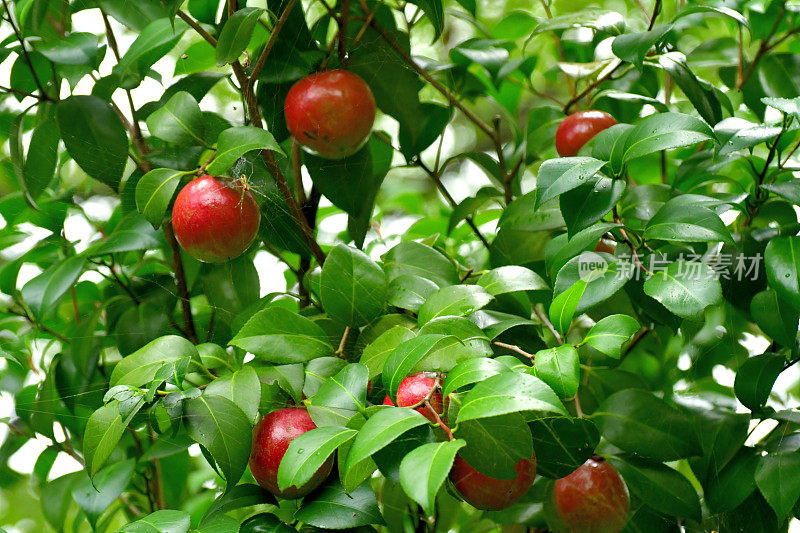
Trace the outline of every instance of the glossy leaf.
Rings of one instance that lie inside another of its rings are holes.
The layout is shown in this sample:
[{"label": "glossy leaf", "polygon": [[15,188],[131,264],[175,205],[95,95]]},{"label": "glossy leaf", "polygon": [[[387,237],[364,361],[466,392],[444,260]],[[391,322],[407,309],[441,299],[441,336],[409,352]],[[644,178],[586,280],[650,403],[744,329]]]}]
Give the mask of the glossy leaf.
[{"label": "glossy leaf", "polygon": [[[404,457],[400,467],[400,481],[403,488],[409,496],[421,505],[428,516],[434,515],[434,507],[436,495],[451,469],[456,454],[466,443],[462,440],[458,439],[453,441],[427,444],[419,447]],[[424,480],[424,483],[420,483],[420,479]]]},{"label": "glossy leaf", "polygon": [[464,398],[462,405],[458,413],[458,422],[506,414],[514,412],[542,411],[566,414],[565,409],[556,395],[546,384],[539,379],[531,375],[514,372],[506,372],[489,378],[476,385]]},{"label": "glossy leaf", "polygon": [[379,316],[385,308],[387,293],[386,277],[380,266],[359,250],[343,245],[339,245],[329,253],[322,270],[320,285],[321,296],[323,305],[330,316],[352,327],[364,326]]}]

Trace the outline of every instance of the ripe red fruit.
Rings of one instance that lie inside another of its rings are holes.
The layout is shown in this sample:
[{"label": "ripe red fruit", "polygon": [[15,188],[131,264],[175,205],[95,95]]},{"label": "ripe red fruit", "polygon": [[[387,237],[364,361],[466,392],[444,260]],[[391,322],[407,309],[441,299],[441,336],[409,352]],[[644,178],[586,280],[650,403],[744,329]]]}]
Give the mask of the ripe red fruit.
[{"label": "ripe red fruit", "polygon": [[297,408],[284,408],[272,412],[262,418],[254,428],[251,453],[249,464],[251,472],[260,486],[277,496],[286,499],[294,499],[308,494],[321,484],[330,473],[333,465],[333,457],[329,458],[306,484],[300,487],[292,486],[283,491],[279,490],[277,479],[277,473],[281,460],[285,454],[290,443],[296,438],[306,432],[317,428],[306,410]]},{"label": "ripe red fruit", "polygon": [[238,257],[251,245],[256,236],[260,221],[260,211],[252,192],[235,180],[204,175],[193,180],[182,189],[177,197],[173,208],[172,223],[176,239],[182,248],[190,255],[204,262],[222,262]]},{"label": "ripe red fruit", "polygon": [[[423,401],[429,394],[436,384],[436,380],[421,373],[417,373],[403,379],[398,388],[397,397],[398,406],[405,407],[416,405]],[[429,397],[429,402],[432,408],[440,415],[444,412],[444,405],[441,392],[436,391]],[[432,422],[436,424],[436,418],[429,408],[423,405],[415,410],[422,414]],[[388,394],[384,400],[383,405],[395,405]]]},{"label": "ripe red fruit", "polygon": [[339,159],[354,154],[359,149],[370,134],[374,122],[376,106],[373,95],[367,83],[360,77],[350,72],[342,70],[333,70],[313,74],[297,82],[290,90],[285,101],[284,111],[288,128],[294,138],[302,145],[312,150],[322,157],[332,159]]},{"label": "ripe red fruit", "polygon": [[[517,476],[513,479],[498,479],[487,476],[477,471],[464,460],[460,455],[456,455],[450,474],[450,479],[463,498],[475,508],[485,510],[502,510],[517,502],[530,488],[533,483],[536,472],[536,458],[534,453],[531,458],[518,461],[515,465]],[[492,453],[490,449],[486,453]]]},{"label": "ripe red fruit", "polygon": [[554,491],[554,502],[557,513],[564,525],[573,533],[617,533],[624,528],[630,505],[629,498],[623,481],[615,469],[601,457],[593,456],[571,474],[556,481]]},{"label": "ripe red fruit", "polygon": [[569,157],[577,155],[580,149],[597,134],[618,123],[611,115],[602,111],[580,111],[567,116],[558,127],[555,137],[555,144],[558,154],[563,157]]}]

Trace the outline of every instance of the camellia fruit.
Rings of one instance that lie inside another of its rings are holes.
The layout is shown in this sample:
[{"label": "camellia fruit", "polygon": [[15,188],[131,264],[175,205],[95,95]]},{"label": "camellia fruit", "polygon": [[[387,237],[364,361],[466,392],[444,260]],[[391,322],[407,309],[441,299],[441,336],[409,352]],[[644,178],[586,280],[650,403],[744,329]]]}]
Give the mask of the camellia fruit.
[{"label": "camellia fruit", "polygon": [[[466,462],[460,455],[456,455],[450,474],[450,479],[465,501],[469,503],[475,508],[485,510],[502,510],[512,505],[525,495],[532,485],[536,474],[536,458],[534,453],[530,459],[523,459],[515,463],[516,477],[512,479],[499,479],[490,477],[479,472]],[[492,453],[492,449],[485,452]]]},{"label": "camellia fruit", "polygon": [[212,263],[228,261],[241,255],[253,242],[257,234],[260,221],[259,207],[251,191],[235,180],[204,175],[193,180],[182,189],[175,200],[172,216],[172,224],[176,239],[182,248],[190,255],[202,261]]},{"label": "camellia fruit", "polygon": [[254,428],[251,453],[249,464],[251,472],[260,486],[275,495],[285,499],[295,499],[308,494],[321,484],[330,473],[333,465],[333,457],[329,457],[308,482],[300,487],[292,486],[283,491],[279,490],[277,479],[279,465],[291,442],[299,436],[316,427],[307,411],[299,408],[284,408],[272,412],[262,418]]},{"label": "camellia fruit", "polygon": [[367,83],[357,75],[345,70],[333,70],[313,74],[297,82],[290,90],[285,101],[284,111],[288,128],[293,137],[302,145],[322,157],[330,159],[340,159],[351,155],[358,151],[370,134],[374,122],[376,109],[374,97]]},{"label": "camellia fruit", "polygon": [[[430,395],[429,401],[430,405],[439,416],[444,412],[444,404],[441,392],[437,391],[431,392],[436,385],[436,380],[422,373],[418,373],[407,377],[402,380],[399,386],[397,394],[398,407],[408,407],[420,404],[424,400]],[[436,424],[436,418],[427,406],[422,405],[415,409],[431,421]],[[388,394],[384,400],[383,405],[395,405]]]},{"label": "camellia fruit", "polygon": [[557,129],[555,137],[555,144],[558,154],[563,157],[571,157],[577,155],[580,149],[597,134],[618,123],[609,113],[601,111],[580,111],[567,116],[561,123]]},{"label": "camellia fruit", "polygon": [[623,529],[626,523],[630,504],[628,495],[623,481],[615,469],[601,457],[593,456],[571,474],[556,481],[554,489],[554,504],[558,515],[564,526],[572,533],[617,533]]}]

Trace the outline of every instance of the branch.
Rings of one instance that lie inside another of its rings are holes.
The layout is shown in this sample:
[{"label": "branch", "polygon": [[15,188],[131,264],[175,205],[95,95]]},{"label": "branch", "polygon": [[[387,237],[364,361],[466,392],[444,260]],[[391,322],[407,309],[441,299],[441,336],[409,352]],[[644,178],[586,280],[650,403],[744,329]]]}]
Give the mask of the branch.
[{"label": "branch", "polygon": [[776,19],[774,24],[767,36],[760,42],[759,48],[744,75],[739,80],[737,84],[737,88],[741,88],[748,80],[755,70],[762,57],[771,49],[769,42],[774,35],[783,19],[785,12],[785,6],[781,8],[781,13]]},{"label": "branch", "polygon": [[187,14],[183,11],[179,9],[177,12],[178,17],[185,21],[191,27],[205,40],[214,47],[218,46],[217,45],[217,39],[207,32],[200,24]]},{"label": "branch", "polygon": [[536,356],[527,352],[522,349],[517,345],[513,345],[498,341],[493,341],[493,344],[499,347],[505,348],[525,357],[531,361],[533,364]]},{"label": "branch", "polygon": [[350,0],[342,0],[341,14],[338,19],[338,32],[339,36],[338,41],[338,54],[341,65],[346,69],[347,63],[347,28],[350,12]]},{"label": "branch", "polygon": [[[426,172],[431,179],[448,202],[453,208],[457,207],[457,203],[447,190],[441,180],[437,173],[432,170],[419,159],[417,159],[417,165]],[[468,216],[464,218],[468,224],[487,250],[490,250],[490,244],[480,231],[471,216]]]},{"label": "branch", "polygon": [[[495,137],[495,130],[489,125],[478,117],[461,103],[448,89],[436,80],[415,61],[388,33],[383,27],[378,24],[374,17],[371,17],[370,24],[399,56],[415,71],[438,91],[455,107],[460,110],[463,114],[493,140]],[[362,7],[369,18],[373,14],[366,4],[366,0],[361,0]]]},{"label": "branch", "polygon": [[571,107],[584,98],[598,86],[609,79],[623,64],[619,59],[617,65],[610,70],[604,75],[596,80],[588,86],[580,93],[569,100],[565,105],[563,109],[565,114],[569,114]]},{"label": "branch", "polygon": [[289,0],[289,1],[273,29],[267,42],[258,59],[250,76],[250,80],[249,84],[251,89],[257,79],[276,41],[278,36],[281,31],[297,1],[298,0]]},{"label": "branch", "polygon": [[537,317],[542,323],[551,333],[554,337],[559,346],[564,344],[563,338],[554,327],[552,323],[542,312],[537,309],[534,309],[534,313]]},{"label": "branch", "polygon": [[175,237],[171,222],[165,222],[163,228],[166,239],[172,251],[173,261],[179,298],[181,301],[184,325],[184,329],[188,337],[193,343],[197,344],[198,340],[191,310],[190,296],[188,290],[179,245]]},{"label": "branch", "polygon": [[11,10],[8,5],[7,0],[2,0],[6,12],[8,16],[8,20],[17,39],[19,41],[22,52],[36,85],[42,96],[41,99],[52,100],[47,94],[36,73],[29,55],[23,38],[15,22],[14,22]]}]

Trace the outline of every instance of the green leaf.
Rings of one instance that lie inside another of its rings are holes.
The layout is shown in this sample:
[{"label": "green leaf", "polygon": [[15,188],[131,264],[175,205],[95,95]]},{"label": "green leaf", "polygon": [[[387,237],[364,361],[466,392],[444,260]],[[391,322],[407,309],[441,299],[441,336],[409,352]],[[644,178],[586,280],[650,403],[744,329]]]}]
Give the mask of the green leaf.
[{"label": "green leaf", "polygon": [[746,360],[737,370],[734,386],[736,396],[742,404],[752,411],[758,411],[766,404],[776,380],[785,368],[785,359],[781,356],[768,353],[752,357]]},{"label": "green leaf", "polygon": [[51,61],[58,64],[65,65],[86,65],[97,68],[105,52],[105,46],[100,46],[97,36],[91,33],[79,32],[75,32],[66,36],[61,39],[37,46],[37,51]]},{"label": "green leaf", "polygon": [[659,151],[688,146],[704,141],[714,141],[714,134],[707,124],[696,118],[689,115],[674,113],[664,113],[647,116],[628,135],[622,160],[627,161]]},{"label": "green leaf", "polygon": [[795,309],[800,310],[800,254],[800,237],[776,237],[767,244],[764,256],[768,284],[777,292],[781,299],[792,305]]},{"label": "green leaf", "polygon": [[153,380],[159,369],[166,363],[174,363],[185,358],[190,358],[197,361],[199,357],[196,347],[189,341],[183,337],[175,335],[169,335],[157,338],[138,350],[124,358],[115,366],[110,379],[110,386],[127,385],[136,387],[141,386]]},{"label": "green leaf", "polygon": [[493,353],[489,339],[483,331],[471,321],[462,317],[446,316],[429,321],[419,329],[419,335],[426,335],[435,334],[448,336],[414,367],[415,371],[449,372],[454,366],[462,361],[478,358],[492,357]]},{"label": "green leaf", "polygon": [[181,91],[172,96],[164,105],[150,114],[146,121],[150,133],[156,137],[172,143],[181,144],[195,144],[204,145],[203,137],[204,131],[203,115],[197,102],[189,93]]},{"label": "green leaf", "polygon": [[229,375],[215,379],[206,387],[205,394],[222,396],[234,402],[247,416],[252,424],[258,420],[261,395],[261,384],[256,370],[251,365],[246,365]]},{"label": "green leaf", "polygon": [[750,27],[748,19],[745,16],[731,8],[722,6],[700,5],[685,5],[672,20],[675,21],[683,17],[698,13],[703,13],[718,14],[729,18],[744,26],[750,31]]},{"label": "green leaf", "polygon": [[251,424],[246,414],[232,401],[224,397],[205,394],[196,398],[188,399],[183,403],[188,435],[208,451],[222,473],[227,483],[226,492],[234,487],[244,473],[250,455],[252,434]]},{"label": "green leaf", "polygon": [[24,178],[28,193],[33,199],[37,199],[48,185],[52,182],[58,160],[59,131],[55,121],[50,119],[38,125],[34,130],[29,144],[27,157],[24,166]]},{"label": "green leaf", "polygon": [[696,205],[687,205],[681,202],[668,201],[649,221],[642,236],[646,239],[655,239],[673,242],[716,242],[721,241],[733,245],[733,240],[724,223],[717,214],[707,207]]},{"label": "green leaf", "polygon": [[320,281],[320,296],[324,307],[329,316],[351,327],[358,327],[366,325],[382,314],[385,308],[387,292],[387,284],[385,274],[379,265],[373,261],[363,252],[340,243],[328,255],[322,270]]},{"label": "green leaf", "polygon": [[344,472],[345,476],[363,462],[371,459],[374,454],[388,445],[410,429],[430,423],[427,419],[415,410],[399,407],[382,408],[370,416],[361,428],[355,438],[345,460]]},{"label": "green leaf", "polygon": [[419,311],[418,321],[421,325],[438,317],[445,316],[465,316],[484,307],[492,300],[493,296],[482,287],[477,285],[454,285],[441,289],[429,297]]},{"label": "green leaf", "polygon": [[363,364],[355,363],[348,365],[334,376],[327,379],[321,386],[308,405],[308,411],[313,421],[318,427],[327,426],[344,426],[355,414],[364,410],[366,405],[366,392],[368,380],[368,370]]},{"label": "green leaf", "polygon": [[419,276],[407,275],[400,275],[392,280],[388,287],[387,300],[390,305],[414,312],[418,312],[427,299],[440,288],[437,284],[427,279]]},{"label": "green leaf", "polygon": [[131,480],[135,466],[135,460],[129,459],[124,461],[116,462],[101,470],[91,479],[87,476],[73,488],[72,494],[75,501],[86,514],[92,524],[96,526],[98,518],[120,495],[127,487]]},{"label": "green leaf", "polygon": [[704,120],[709,124],[714,125],[722,120],[722,107],[718,96],[713,86],[698,79],[687,64],[685,55],[680,52],[675,51],[664,54],[659,57],[659,63],[680,88]]},{"label": "green leaf", "polygon": [[113,400],[112,402],[94,411],[87,422],[83,440],[83,453],[88,474],[94,477],[116,448],[126,428],[141,406],[143,402],[139,402],[125,419],[120,413],[119,402]]},{"label": "green leaf", "polygon": [[226,64],[235,62],[250,43],[254,30],[259,18],[266,11],[260,8],[246,7],[237,11],[227,19],[220,33],[215,53],[216,66],[222,66]]},{"label": "green leaf", "polygon": [[549,386],[561,397],[565,398],[574,396],[578,389],[580,374],[580,362],[577,350],[571,345],[564,345],[540,351],[535,354],[534,367],[531,372]]},{"label": "green leaf", "polygon": [[358,432],[356,430],[335,426],[326,426],[313,429],[299,436],[291,442],[279,466],[277,476],[279,489],[283,491],[293,486],[300,487],[307,483],[338,447],[354,438]]},{"label": "green leaf", "polygon": [[584,184],[591,182],[596,175],[607,162],[588,157],[564,157],[545,161],[540,167],[537,180],[537,192],[536,203],[537,207],[566,192]]},{"label": "green leaf", "polygon": [[678,316],[692,320],[702,320],[703,314],[706,307],[719,304],[722,300],[721,286],[715,272],[707,264],[700,262],[688,262],[679,260],[669,264],[667,268],[656,271],[651,278],[644,282],[644,292],[649,296],[657,300],[670,311]]},{"label": "green leaf", "polygon": [[182,176],[186,175],[186,172],[165,168],[159,168],[149,172],[139,179],[136,185],[135,199],[137,208],[154,227],[160,226],[180,182]]},{"label": "green leaf", "polygon": [[124,127],[119,118],[108,103],[94,96],[72,96],[59,102],[56,109],[56,115],[61,137],[68,153],[88,175],[113,188],[118,189],[125,167],[128,156],[128,138]]},{"label": "green leaf", "polygon": [[120,87],[126,89],[135,89],[148,74],[153,64],[167,54],[177,43],[188,28],[187,24],[182,21],[175,21],[168,18],[164,18],[153,21],[144,27],[114,68],[113,72],[119,80]]},{"label": "green leaf", "polygon": [[616,446],[626,451],[659,461],[669,461],[701,454],[702,450],[689,418],[680,410],[649,392],[637,389],[625,389],[611,395],[600,405],[592,417],[596,422],[602,435]]},{"label": "green leaf", "polygon": [[363,350],[360,360],[369,370],[369,378],[372,379],[382,372],[386,361],[394,349],[404,342],[409,340],[415,337],[414,333],[406,327],[402,326],[394,326],[383,333]]},{"label": "green leaf", "polygon": [[580,279],[555,297],[549,308],[549,318],[556,330],[563,335],[568,331],[579,304],[588,284],[585,279]]},{"label": "green leaf", "polygon": [[474,216],[476,212],[493,199],[500,197],[502,193],[493,187],[483,187],[477,191],[474,196],[467,197],[454,207],[448,222],[448,234],[451,234],[461,221],[465,220],[467,217]]},{"label": "green leaf", "polygon": [[426,444],[417,448],[404,457],[400,465],[400,479],[401,485],[407,494],[415,501],[421,505],[427,516],[433,516],[435,512],[435,499],[452,466],[455,456],[459,449],[466,445],[465,441],[458,439],[453,441]]},{"label": "green leaf", "polygon": [[511,413],[503,415],[459,422],[454,435],[468,444],[458,453],[466,462],[480,473],[496,479],[514,479],[517,475],[515,464],[521,460],[530,459],[534,452],[533,441],[524,416],[520,413]]},{"label": "green leaf", "polygon": [[795,505],[800,495],[800,455],[796,452],[770,454],[763,457],[761,463],[757,469],[755,475],[756,484],[766,500],[776,513],[779,523],[784,520]]},{"label": "green leaf", "polygon": [[245,483],[237,485],[227,492],[219,496],[210,506],[203,516],[201,524],[205,523],[208,519],[220,514],[224,514],[236,509],[266,504],[277,504],[277,502],[272,494],[259,486],[251,483]]},{"label": "green leaf", "polygon": [[115,253],[138,250],[144,250],[158,247],[161,243],[156,232],[144,217],[136,212],[131,212],[122,219],[107,238],[93,242],[82,254],[87,257],[96,257]]},{"label": "green leaf", "polygon": [[763,103],[787,115],[793,115],[800,118],[800,97],[790,99],[788,98],[773,98],[767,97],[762,99]]},{"label": "green leaf", "polygon": [[594,325],[585,337],[583,342],[591,346],[601,352],[611,357],[619,358],[622,345],[629,340],[632,335],[638,331],[640,326],[636,320],[627,315],[619,314],[615,314],[603,318]]},{"label": "green leaf", "polygon": [[[409,129],[408,125],[400,129],[398,136],[400,143],[400,149],[406,160],[410,160],[430,146],[442,135],[452,117],[453,110],[449,107],[423,101],[420,105],[420,120],[413,125],[414,129]],[[442,0],[420,0],[420,3],[429,2],[438,2]]]},{"label": "green leaf", "polygon": [[322,356],[332,354],[334,350],[321,327],[307,318],[280,307],[268,307],[252,316],[231,341],[230,344],[251,352],[264,361],[281,364],[303,362]]},{"label": "green leaf", "polygon": [[645,502],[654,509],[666,515],[697,520],[701,520],[701,509],[700,502],[695,489],[686,477],[679,472],[661,463],[632,456],[626,456],[622,458],[607,458],[623,478],[630,492]]},{"label": "green leaf", "polygon": [[428,334],[415,337],[396,346],[387,359],[382,372],[382,381],[388,395],[395,401],[398,388],[403,379],[408,376],[415,367],[438,346],[445,342],[448,337],[440,334]]},{"label": "green leaf", "polygon": [[22,289],[22,297],[36,317],[43,318],[51,314],[57,307],[62,298],[75,283],[83,272],[85,260],[82,256],[73,256],[55,265],[26,283]]},{"label": "green leaf", "polygon": [[482,275],[477,284],[482,287],[490,294],[494,296],[511,292],[533,290],[549,290],[549,287],[544,279],[534,272],[521,266],[510,265],[493,269]]},{"label": "green leaf", "polygon": [[369,486],[363,485],[347,493],[338,482],[332,482],[310,496],[304,499],[302,507],[295,513],[294,518],[305,524],[327,529],[340,529],[353,528],[369,525],[380,525],[384,524],[374,492]]},{"label": "green leaf", "polygon": [[777,195],[787,200],[796,205],[800,205],[800,184],[798,184],[796,180],[791,180],[783,183],[765,184],[761,185],[761,188]]},{"label": "green leaf", "polygon": [[166,509],[156,511],[136,521],[129,523],[120,530],[120,533],[188,533],[190,526],[190,515],[186,512],[177,510]]},{"label": "green leaf", "polygon": [[450,372],[448,372],[443,385],[443,396],[447,397],[452,393],[463,387],[479,382],[491,376],[496,375],[509,370],[508,366],[502,362],[494,359],[486,358],[476,358],[463,361],[455,366]]},{"label": "green leaf", "polygon": [[642,66],[646,55],[653,46],[661,41],[664,37],[672,28],[667,25],[657,25],[651,30],[643,32],[625,34],[615,37],[611,44],[613,53],[619,58],[635,65],[637,69],[642,70]]},{"label": "green leaf", "polygon": [[463,403],[458,413],[457,422],[506,414],[514,412],[541,411],[567,414],[557,395],[544,382],[532,375],[514,372],[506,372],[489,378],[477,384],[464,398]]},{"label": "green leaf", "polygon": [[247,152],[259,149],[271,150],[282,154],[282,150],[270,133],[263,129],[250,126],[241,126],[227,129],[220,133],[217,142],[217,150],[214,160],[205,168],[209,174],[218,175],[227,172],[236,161]]},{"label": "green leaf", "polygon": [[625,180],[602,177],[594,182],[587,183],[565,193],[560,197],[559,208],[570,237],[600,220],[610,212],[620,199],[626,187]]},{"label": "green leaf", "polygon": [[756,294],[751,301],[750,310],[752,318],[762,331],[774,341],[786,347],[791,347],[795,345],[798,332],[798,320],[800,320],[800,313],[780,299],[776,291],[772,290],[767,290]]},{"label": "green leaf", "polygon": [[427,17],[434,28],[434,41],[436,41],[440,36],[444,28],[445,13],[442,0],[412,0],[412,3],[420,7]]},{"label": "green leaf", "polygon": [[543,476],[556,479],[569,475],[582,465],[594,452],[600,440],[600,436],[597,429],[592,421],[586,418],[547,417],[535,420],[529,424],[533,440],[533,446],[536,451],[537,473]]},{"label": "green leaf", "polygon": [[554,294],[558,296],[578,282],[582,280],[586,282],[586,286],[581,293],[579,302],[573,313],[580,314],[608,299],[628,282],[635,270],[635,266],[629,257],[616,257],[610,254],[593,252],[585,252],[567,262],[557,274],[554,286]]},{"label": "green leaf", "polygon": [[441,287],[459,283],[459,278],[455,267],[448,258],[436,250],[426,245],[415,242],[403,242],[389,250],[383,258],[385,272],[390,280],[402,275],[415,275],[432,281]]}]

